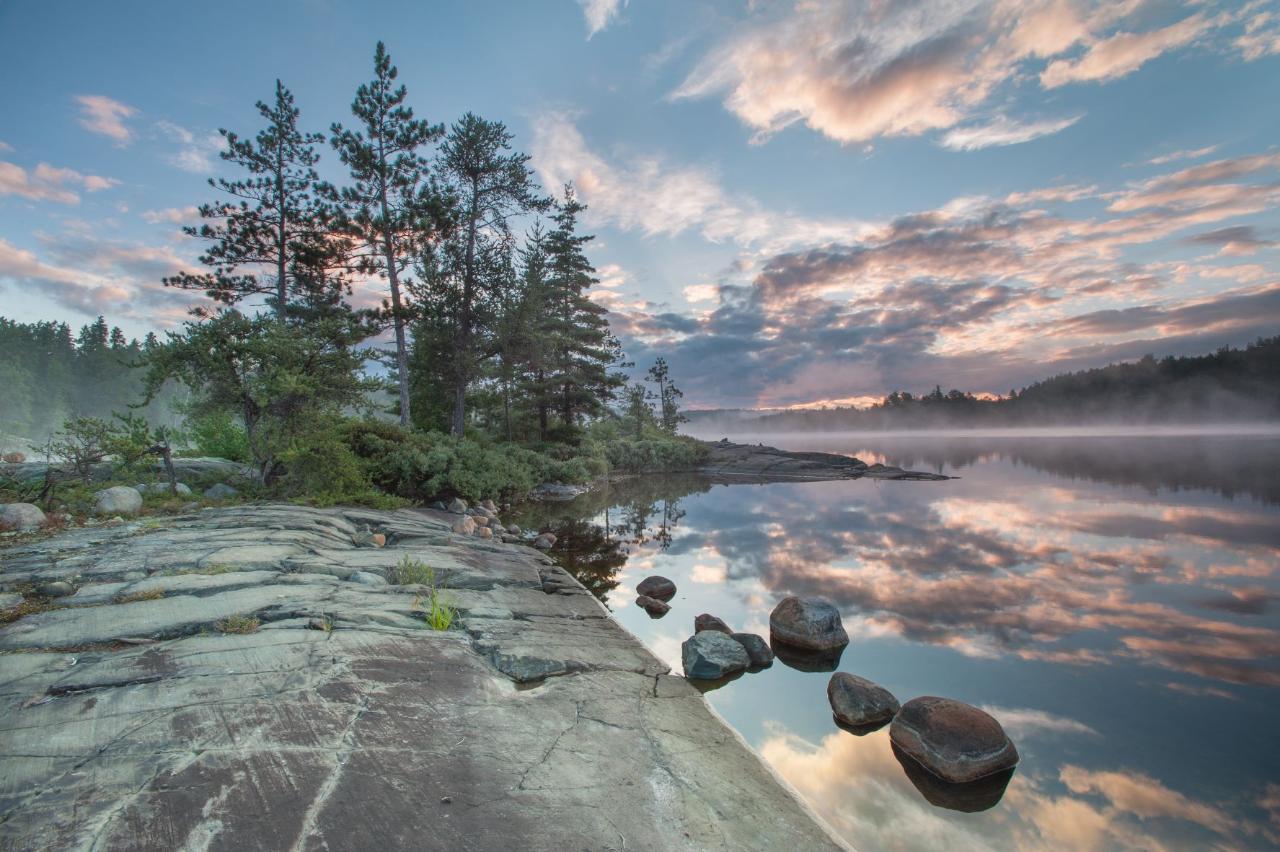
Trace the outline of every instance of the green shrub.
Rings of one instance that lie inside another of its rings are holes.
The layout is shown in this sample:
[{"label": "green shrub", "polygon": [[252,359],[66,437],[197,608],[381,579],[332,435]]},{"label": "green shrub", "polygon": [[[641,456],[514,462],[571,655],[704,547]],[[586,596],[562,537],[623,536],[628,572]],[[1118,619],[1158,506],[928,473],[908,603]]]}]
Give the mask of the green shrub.
[{"label": "green shrub", "polygon": [[609,463],[613,469],[625,472],[642,473],[675,472],[693,470],[705,457],[707,449],[698,441],[680,436],[638,440],[616,439],[605,444],[604,448]]},{"label": "green shrub", "polygon": [[318,506],[362,505],[380,508],[396,508],[405,502],[376,489],[362,460],[344,440],[337,423],[327,428],[318,423],[316,430],[294,443],[279,456],[285,472],[274,485],[277,494]]},{"label": "green shrub", "polygon": [[200,455],[216,457],[244,463],[252,461],[247,436],[242,425],[233,418],[228,412],[222,411],[195,418],[187,423],[188,433],[193,446]]},{"label": "green shrub", "polygon": [[405,554],[397,564],[388,569],[387,578],[392,585],[408,585],[421,584],[435,587],[436,582],[436,573],[434,568]]}]

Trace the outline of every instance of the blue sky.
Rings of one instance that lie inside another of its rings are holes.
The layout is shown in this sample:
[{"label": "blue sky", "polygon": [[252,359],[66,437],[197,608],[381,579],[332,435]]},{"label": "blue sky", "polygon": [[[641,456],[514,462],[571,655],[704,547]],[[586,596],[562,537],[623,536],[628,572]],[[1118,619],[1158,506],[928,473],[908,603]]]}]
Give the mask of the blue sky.
[{"label": "blue sky", "polygon": [[[370,74],[373,44],[385,40],[418,115],[448,123],[467,110],[506,122],[549,189],[571,179],[590,208],[585,223],[598,237],[590,253],[603,278],[597,292],[631,356],[641,364],[665,354],[693,406],[780,406],[868,400],[898,388],[956,387],[998,393],[1048,374],[1145,354],[1193,353],[1280,332],[1280,105],[1280,4],[1141,2],[695,2],[542,0],[530,3],[293,3],[6,3],[0,7],[0,99],[0,316],[82,323],[101,313],[133,334],[175,326],[193,298],[158,286],[161,277],[192,266],[201,246],[179,233],[195,205],[216,198],[204,180],[220,172],[217,128],[256,131],[255,100],[268,97],[278,76],[294,91],[309,129],[347,120],[353,89]],[[324,175],[340,180],[337,160],[325,150]]]}]

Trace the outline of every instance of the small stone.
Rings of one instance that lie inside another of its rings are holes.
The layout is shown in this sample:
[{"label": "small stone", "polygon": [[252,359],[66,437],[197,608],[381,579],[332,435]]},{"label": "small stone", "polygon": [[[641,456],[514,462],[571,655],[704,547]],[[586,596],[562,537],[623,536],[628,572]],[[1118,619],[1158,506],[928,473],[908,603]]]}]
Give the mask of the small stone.
[{"label": "small stone", "polygon": [[448,505],[448,511],[457,514],[466,514],[468,506],[466,502],[460,498],[455,497]]},{"label": "small stone", "polygon": [[750,659],[745,648],[740,644],[722,633],[715,631],[701,631],[682,644],[682,659],[685,677],[689,679],[712,680],[721,678],[749,667]]},{"label": "small stone", "polygon": [[327,632],[331,630],[331,625],[325,618],[311,618],[307,625],[308,629],[323,631]]},{"label": "small stone", "polygon": [[497,512],[497,507],[493,500],[489,499],[485,499],[480,502],[481,507],[491,512]]},{"label": "small stone", "polygon": [[470,535],[474,534],[476,527],[475,521],[470,516],[463,516],[454,522],[452,526],[452,531],[457,534],[464,535]]},{"label": "small stone", "polygon": [[677,590],[674,582],[663,576],[655,575],[646,578],[637,585],[636,590],[639,595],[647,596],[662,601],[668,601],[675,595]]},{"label": "small stone", "polygon": [[239,493],[237,489],[224,483],[217,483],[204,490],[203,497],[214,500],[223,500],[236,497]]},{"label": "small stone", "polygon": [[496,513],[493,511],[482,506],[477,506],[472,509],[474,515],[488,519],[496,519]]},{"label": "small stone", "polygon": [[386,545],[386,535],[382,533],[375,533],[371,535],[370,539],[372,546],[380,548]]},{"label": "small stone", "polygon": [[648,612],[651,616],[658,617],[664,615],[670,610],[670,606],[665,602],[646,595],[639,595],[636,600],[636,604],[641,608]]},{"label": "small stone", "polygon": [[506,532],[511,535],[515,536],[519,536],[521,533],[521,528],[516,524],[511,524],[506,526]]},{"label": "small stone", "polygon": [[440,803],[448,804],[452,802],[451,796],[445,796],[440,799]]},{"label": "small stone", "polygon": [[717,631],[731,637],[733,633],[731,628],[719,618],[709,614],[704,613],[696,616],[694,624],[695,633],[706,631]]},{"label": "small stone", "polygon": [[476,525],[480,527],[486,527],[490,524],[490,519],[483,515],[476,514],[471,516]]},{"label": "small stone", "polygon": [[38,589],[38,594],[48,597],[64,597],[74,594],[76,590],[71,584],[65,581],[54,581],[41,585]]},{"label": "small stone", "polygon": [[0,504],[0,530],[10,530],[25,531],[36,529],[46,521],[45,513],[37,506],[29,503],[11,503],[7,504]]},{"label": "small stone", "polygon": [[364,571],[357,571],[348,576],[348,580],[355,583],[368,586],[384,586],[388,585],[388,581],[383,577],[372,572]]},{"label": "small stone", "polygon": [[826,691],[835,719],[841,723],[855,728],[885,723],[898,712],[900,705],[896,698],[884,688],[868,680],[846,672],[837,672],[831,677]]},{"label": "small stone", "polygon": [[532,544],[536,548],[544,550],[548,550],[552,548],[557,540],[554,534],[548,532],[538,535]]},{"label": "small stone", "polygon": [[736,632],[731,634],[731,638],[743,645],[748,654],[752,667],[766,667],[771,666],[774,660],[773,652],[763,637],[756,634]]},{"label": "small stone", "polygon": [[893,745],[938,777],[950,783],[967,783],[1013,768],[1019,761],[1018,751],[996,719],[980,709],[956,700],[929,696],[909,700],[895,716],[890,727],[890,738]]},{"label": "small stone", "polygon": [[837,608],[825,599],[788,596],[776,606],[770,616],[770,628],[772,640],[798,648],[819,651],[826,651],[846,646],[849,640]]},{"label": "small stone", "polygon": [[493,531],[486,526],[481,526],[476,531],[477,536],[483,539],[493,539]]},{"label": "small stone", "polygon": [[143,503],[142,496],[136,489],[128,486],[118,486],[95,492],[93,510],[96,515],[134,515],[141,511]]}]

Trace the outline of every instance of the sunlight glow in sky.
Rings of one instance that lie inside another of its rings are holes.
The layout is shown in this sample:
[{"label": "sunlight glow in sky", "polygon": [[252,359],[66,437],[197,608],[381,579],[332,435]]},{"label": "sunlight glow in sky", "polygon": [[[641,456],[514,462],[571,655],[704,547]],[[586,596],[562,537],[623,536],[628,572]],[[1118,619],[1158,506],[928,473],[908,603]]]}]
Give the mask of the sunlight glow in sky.
[{"label": "sunlight glow in sky", "polygon": [[[760,3],[618,0],[358,4],[325,0],[176,5],[128,1],[108,4],[7,3],[0,7],[0,100],[0,315],[26,321],[59,318],[77,327],[100,313],[135,336],[179,324],[197,297],[161,288],[160,278],[193,267],[202,246],[179,231],[214,194],[204,181],[220,172],[218,127],[256,132],[255,100],[269,97],[278,76],[295,92],[307,130],[347,121],[354,88],[369,76],[374,42],[385,39],[419,116],[449,123],[467,110],[508,123],[548,190],[572,180],[589,208],[585,224],[599,237],[589,253],[603,279],[595,294],[637,364],[665,355],[691,407],[786,406],[875,399],[894,389],[951,388],[1000,393],[1055,372],[1141,356],[1198,353],[1280,332],[1280,2],[1220,2],[971,0]],[[338,160],[326,149],[321,174],[340,181]]]}]

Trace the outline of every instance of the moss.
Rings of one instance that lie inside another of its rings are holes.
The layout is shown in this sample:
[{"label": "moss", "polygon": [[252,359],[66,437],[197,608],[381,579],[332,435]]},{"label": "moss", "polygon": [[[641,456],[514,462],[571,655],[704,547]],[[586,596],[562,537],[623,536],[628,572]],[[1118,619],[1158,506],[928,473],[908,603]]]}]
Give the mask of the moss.
[{"label": "moss", "polygon": [[151,589],[151,590],[135,592],[128,594],[119,595],[114,598],[114,603],[121,604],[160,599],[165,597],[166,591],[162,588]]},{"label": "moss", "polygon": [[6,610],[0,610],[0,625],[8,624],[30,615],[67,608],[66,604],[59,603],[57,599],[34,595],[28,595],[16,606]]}]

